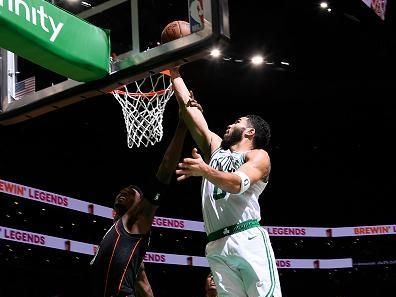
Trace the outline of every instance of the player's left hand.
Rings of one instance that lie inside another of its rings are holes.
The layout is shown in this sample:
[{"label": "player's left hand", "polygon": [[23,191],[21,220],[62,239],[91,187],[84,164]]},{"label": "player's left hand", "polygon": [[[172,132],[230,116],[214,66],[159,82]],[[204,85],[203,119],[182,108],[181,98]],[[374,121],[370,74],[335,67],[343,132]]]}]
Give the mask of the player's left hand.
[{"label": "player's left hand", "polygon": [[197,100],[196,100],[192,90],[190,90],[190,99],[187,103],[187,106],[190,107],[194,107],[198,108],[201,112],[202,113],[203,113],[203,109],[201,105],[202,104],[199,104]]},{"label": "player's left hand", "polygon": [[180,168],[176,170],[176,175],[178,175],[177,180],[177,181],[181,181],[186,179],[190,177],[191,176],[203,176],[206,170],[208,165],[205,163],[201,156],[198,152],[196,148],[195,147],[192,151],[192,158],[184,158],[182,162],[178,163],[178,168]]}]

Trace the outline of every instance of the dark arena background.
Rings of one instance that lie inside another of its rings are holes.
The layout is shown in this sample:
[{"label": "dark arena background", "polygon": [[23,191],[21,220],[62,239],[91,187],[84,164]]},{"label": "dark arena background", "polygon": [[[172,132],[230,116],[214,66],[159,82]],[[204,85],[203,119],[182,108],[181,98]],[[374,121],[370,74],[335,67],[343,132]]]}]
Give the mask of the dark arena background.
[{"label": "dark arena background", "polygon": [[[270,181],[261,198],[262,219],[261,224],[268,227],[277,262],[284,297],[318,296],[323,297],[396,297],[396,184],[395,163],[396,107],[395,99],[396,34],[393,14],[395,1],[387,1],[385,16],[381,17],[361,0],[328,1],[328,7],[321,7],[320,1],[239,1],[229,0],[231,41],[218,58],[209,57],[184,65],[181,71],[188,85],[202,104],[207,121],[214,132],[223,135],[226,126],[238,116],[257,112],[271,124],[273,138],[270,152],[272,167]],[[88,296],[89,263],[98,243],[111,225],[111,210],[115,193],[129,183],[144,184],[155,171],[176,125],[177,113],[177,100],[170,100],[164,115],[164,138],[153,147],[129,149],[126,144],[125,126],[118,103],[109,95],[93,98],[25,122],[9,126],[0,126],[0,297],[69,297]],[[204,296],[204,282],[209,270],[204,257],[206,237],[203,231],[199,177],[180,183],[173,179],[170,191],[155,220],[149,252],[145,257],[147,273],[156,297]],[[185,143],[182,156],[189,156],[194,145],[190,136]],[[249,58],[255,54],[263,54],[266,63],[253,65]]]}]

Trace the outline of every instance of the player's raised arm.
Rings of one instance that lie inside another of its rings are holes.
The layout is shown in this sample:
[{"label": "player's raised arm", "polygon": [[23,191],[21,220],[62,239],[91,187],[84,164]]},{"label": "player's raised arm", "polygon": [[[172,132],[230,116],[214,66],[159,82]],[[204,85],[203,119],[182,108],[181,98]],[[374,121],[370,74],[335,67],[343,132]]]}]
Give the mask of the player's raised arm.
[{"label": "player's raised arm", "polygon": [[180,110],[183,118],[194,140],[198,146],[205,155],[206,158],[209,158],[211,153],[220,146],[221,138],[210,130],[208,126],[205,118],[200,110],[191,105],[191,99],[194,99],[192,93],[188,89],[179,73],[178,69],[172,69],[171,74],[174,92],[178,101]]},{"label": "player's raised arm", "polygon": [[182,119],[180,119],[173,137],[164,155],[157,171],[156,176],[144,192],[143,199],[139,207],[136,211],[132,211],[131,215],[132,221],[135,216],[136,218],[136,226],[138,230],[138,233],[147,233],[150,229],[155,213],[161,202],[162,197],[167,188],[175,171],[176,166],[180,158],[181,152],[187,129]]},{"label": "player's raised arm", "polygon": [[187,130],[187,128],[183,120],[184,119],[179,119],[176,130],[172,139],[164,155],[161,163],[157,171],[156,177],[161,183],[165,184],[169,184],[177,164],[180,159],[181,154],[184,141]]}]

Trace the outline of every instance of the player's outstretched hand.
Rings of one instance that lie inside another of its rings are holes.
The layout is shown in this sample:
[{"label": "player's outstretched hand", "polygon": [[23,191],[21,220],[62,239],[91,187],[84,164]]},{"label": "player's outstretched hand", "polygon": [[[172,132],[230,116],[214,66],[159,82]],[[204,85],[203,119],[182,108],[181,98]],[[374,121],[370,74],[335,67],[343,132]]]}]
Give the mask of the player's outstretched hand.
[{"label": "player's outstretched hand", "polygon": [[179,77],[180,75],[180,67],[178,66],[170,69],[169,68],[170,76],[173,78]]},{"label": "player's outstretched hand", "polygon": [[190,90],[190,99],[187,104],[187,106],[191,107],[195,107],[198,108],[203,114],[203,109],[202,107],[195,98],[194,96],[193,91]]},{"label": "player's outstretched hand", "polygon": [[177,180],[177,181],[181,181],[186,179],[190,177],[191,176],[204,176],[208,166],[204,161],[196,148],[195,147],[192,151],[192,158],[184,158],[183,161],[178,164],[178,169],[176,170]]}]

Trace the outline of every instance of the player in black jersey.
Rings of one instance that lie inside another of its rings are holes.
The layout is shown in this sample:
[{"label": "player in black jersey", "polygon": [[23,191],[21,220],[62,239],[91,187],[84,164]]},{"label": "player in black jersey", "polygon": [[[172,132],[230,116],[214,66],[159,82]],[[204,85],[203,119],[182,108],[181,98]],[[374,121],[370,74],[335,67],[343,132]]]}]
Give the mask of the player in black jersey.
[{"label": "player in black jersey", "polygon": [[93,271],[93,297],[149,297],[153,296],[151,288],[144,271],[143,260],[149,241],[149,235],[153,219],[161,198],[165,185],[169,184],[177,163],[180,157],[186,131],[184,123],[180,120],[172,140],[168,147],[152,184],[144,193],[137,186],[131,185],[121,190],[115,199],[114,208],[116,214],[113,226],[107,232],[101,242],[98,250],[91,263]]}]

